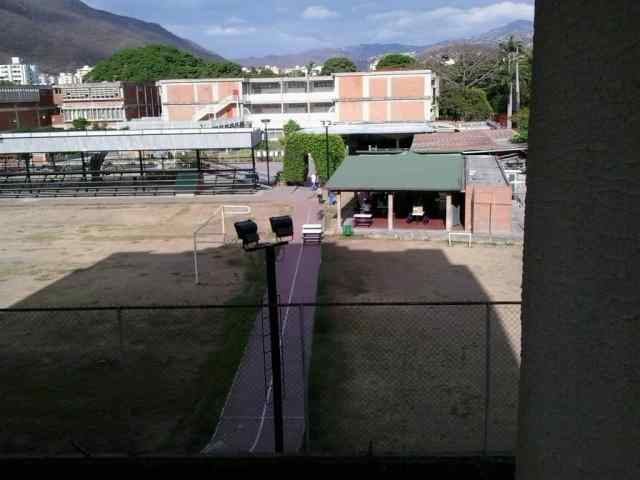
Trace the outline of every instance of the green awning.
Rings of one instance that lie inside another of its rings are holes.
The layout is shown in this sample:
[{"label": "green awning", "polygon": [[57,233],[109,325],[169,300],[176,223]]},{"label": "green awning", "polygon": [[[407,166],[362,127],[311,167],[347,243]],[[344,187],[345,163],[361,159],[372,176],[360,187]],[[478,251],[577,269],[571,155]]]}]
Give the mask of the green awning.
[{"label": "green awning", "polygon": [[460,154],[420,154],[412,152],[393,155],[361,155],[348,157],[336,171],[328,183],[327,188],[333,191],[428,191],[447,192],[462,191],[464,187],[464,157]]}]

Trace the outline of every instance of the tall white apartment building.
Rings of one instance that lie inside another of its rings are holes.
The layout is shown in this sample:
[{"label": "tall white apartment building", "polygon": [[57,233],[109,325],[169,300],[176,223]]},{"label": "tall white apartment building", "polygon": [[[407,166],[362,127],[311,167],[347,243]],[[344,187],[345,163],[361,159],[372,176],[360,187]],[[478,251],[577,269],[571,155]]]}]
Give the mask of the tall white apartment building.
[{"label": "tall white apartment building", "polygon": [[11,57],[11,64],[0,65],[0,81],[9,82],[22,85],[26,85],[37,84],[39,81],[39,73],[37,65],[23,64],[21,57]]}]

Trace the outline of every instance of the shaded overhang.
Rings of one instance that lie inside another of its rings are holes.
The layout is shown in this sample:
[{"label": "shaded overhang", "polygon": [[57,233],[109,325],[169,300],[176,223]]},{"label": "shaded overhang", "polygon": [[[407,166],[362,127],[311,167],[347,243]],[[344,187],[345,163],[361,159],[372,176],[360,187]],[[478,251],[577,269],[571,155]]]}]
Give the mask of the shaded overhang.
[{"label": "shaded overhang", "polygon": [[252,148],[261,141],[261,131],[248,128],[221,128],[217,129],[191,128],[185,129],[110,130],[104,131],[70,131],[0,134],[0,154],[43,153],[85,152],[100,151],[145,151],[162,150],[231,149]]},{"label": "shaded overhang", "polygon": [[328,189],[334,191],[423,191],[446,192],[459,192],[464,190],[465,164],[463,154],[421,154],[409,152],[395,155],[366,155],[350,156],[341,164],[327,184]]},{"label": "shaded overhang", "polygon": [[[399,123],[361,123],[333,124],[329,126],[329,133],[341,135],[377,135],[402,134],[413,135],[421,133],[429,133],[435,131],[431,125],[423,122],[407,123],[401,122]],[[325,133],[325,127],[315,127],[302,129],[306,133]]]}]

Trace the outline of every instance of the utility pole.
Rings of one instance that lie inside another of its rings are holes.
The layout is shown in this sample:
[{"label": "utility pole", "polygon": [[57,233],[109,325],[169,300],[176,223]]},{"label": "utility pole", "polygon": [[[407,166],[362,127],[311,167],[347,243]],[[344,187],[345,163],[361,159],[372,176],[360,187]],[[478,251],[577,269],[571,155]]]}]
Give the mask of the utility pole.
[{"label": "utility pole", "polygon": [[508,70],[510,89],[508,104],[507,115],[507,128],[510,129],[512,128],[513,104],[513,81],[511,69],[511,54],[509,51],[508,58]]},{"label": "utility pole", "polygon": [[520,96],[520,90],[519,67],[519,45],[517,45],[515,55],[515,67],[516,97],[514,107],[514,113],[519,112],[521,99]]},{"label": "utility pole", "polygon": [[267,185],[271,185],[270,178],[270,170],[269,147],[268,126],[270,122],[270,119],[262,119],[261,121],[264,125],[265,136],[266,150],[267,175]]}]

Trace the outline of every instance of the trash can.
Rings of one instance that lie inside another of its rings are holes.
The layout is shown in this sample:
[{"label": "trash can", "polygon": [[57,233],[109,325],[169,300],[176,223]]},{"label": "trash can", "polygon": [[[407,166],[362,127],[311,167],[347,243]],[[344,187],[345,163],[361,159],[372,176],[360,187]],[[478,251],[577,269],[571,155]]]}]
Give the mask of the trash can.
[{"label": "trash can", "polygon": [[353,234],[353,228],[351,223],[349,222],[345,222],[342,227],[342,230],[343,236],[347,237],[351,237]]}]

